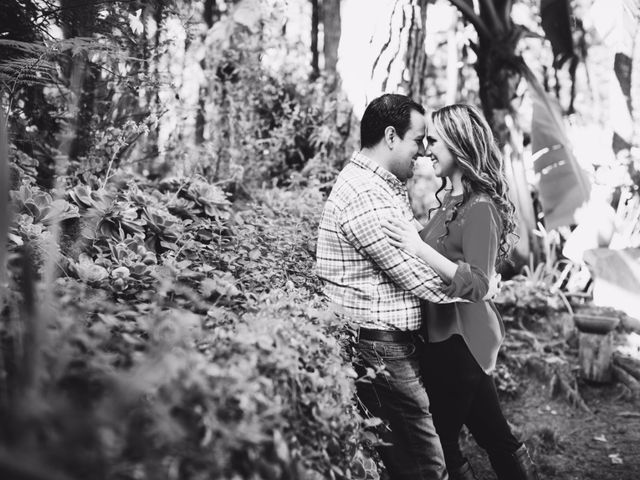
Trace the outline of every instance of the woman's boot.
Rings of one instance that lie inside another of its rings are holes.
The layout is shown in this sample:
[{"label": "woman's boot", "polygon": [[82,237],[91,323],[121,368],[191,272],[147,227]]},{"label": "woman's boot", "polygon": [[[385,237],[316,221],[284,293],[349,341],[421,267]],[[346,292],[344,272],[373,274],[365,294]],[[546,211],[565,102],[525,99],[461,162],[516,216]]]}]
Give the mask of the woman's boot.
[{"label": "woman's boot", "polygon": [[449,480],[478,480],[474,473],[468,461],[466,461],[463,465],[457,468],[453,469],[448,469],[449,476]]},{"label": "woman's boot", "polygon": [[513,453],[508,455],[490,456],[490,462],[499,480],[539,480],[535,465],[532,460],[524,443]]},{"label": "woman's boot", "polygon": [[519,469],[521,470],[522,476],[521,478],[528,480],[539,480],[539,479],[535,465],[530,456],[527,448],[524,444],[514,453]]}]

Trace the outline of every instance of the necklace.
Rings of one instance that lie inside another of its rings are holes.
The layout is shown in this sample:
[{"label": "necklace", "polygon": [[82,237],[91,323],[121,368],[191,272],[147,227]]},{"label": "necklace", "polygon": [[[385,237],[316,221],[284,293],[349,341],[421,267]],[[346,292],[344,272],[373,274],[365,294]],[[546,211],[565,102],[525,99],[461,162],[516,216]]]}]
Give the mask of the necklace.
[{"label": "necklace", "polygon": [[455,205],[459,199],[460,195],[450,195],[440,209],[441,211],[445,211],[446,210],[453,205]]}]

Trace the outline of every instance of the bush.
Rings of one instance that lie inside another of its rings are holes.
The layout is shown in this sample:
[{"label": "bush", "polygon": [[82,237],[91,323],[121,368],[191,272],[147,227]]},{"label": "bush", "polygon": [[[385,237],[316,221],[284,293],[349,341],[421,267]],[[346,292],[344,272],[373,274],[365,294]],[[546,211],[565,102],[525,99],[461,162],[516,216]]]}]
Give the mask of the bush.
[{"label": "bush", "polygon": [[[138,479],[261,478],[375,478],[376,473],[366,472],[360,441],[361,421],[353,403],[353,371],[338,342],[340,326],[322,310],[316,278],[312,275],[314,242],[322,196],[316,187],[297,191],[265,190],[254,193],[254,200],[238,210],[220,189],[202,179],[178,177],[160,182],[135,181],[120,171],[102,188],[94,181],[68,189],[65,199],[55,199],[26,180],[11,194],[22,213],[13,226],[11,288],[0,329],[3,374],[0,390],[9,394],[0,406],[4,426],[0,441],[7,452],[18,452],[33,465],[62,472],[74,478]],[[30,246],[37,235],[53,235],[55,222],[77,221],[58,257],[62,274],[53,285],[45,285],[30,273]]]}]

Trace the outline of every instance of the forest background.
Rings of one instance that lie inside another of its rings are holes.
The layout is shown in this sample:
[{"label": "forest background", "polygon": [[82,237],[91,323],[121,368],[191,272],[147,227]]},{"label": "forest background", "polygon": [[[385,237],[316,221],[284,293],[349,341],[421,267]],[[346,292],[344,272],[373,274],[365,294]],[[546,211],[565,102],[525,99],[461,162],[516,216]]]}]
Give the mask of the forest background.
[{"label": "forest background", "polygon": [[[621,268],[634,268],[639,239],[637,215],[639,175],[640,5],[634,0],[481,0],[387,0],[130,0],[3,0],[0,18],[0,185],[9,194],[0,200],[0,302],[0,477],[25,479],[378,478],[380,466],[371,450],[379,420],[361,417],[353,396],[355,375],[349,364],[348,335],[327,312],[313,268],[317,222],[326,196],[340,168],[357,145],[358,120],[367,102],[382,92],[405,92],[431,108],[456,101],[480,105],[500,142],[520,220],[520,241],[499,303],[513,339],[534,349],[526,355],[510,352],[495,375],[502,395],[522,394],[522,365],[533,365],[577,407],[589,409],[578,392],[575,368],[561,348],[541,348],[542,337],[550,331],[571,337],[566,313],[591,305],[614,307],[627,329],[639,315],[631,284],[611,295],[593,288],[594,269],[584,265],[585,251],[596,255],[592,267],[612,262],[598,247],[629,248]],[[424,220],[438,185],[424,163],[410,186],[415,212]],[[638,398],[631,379],[625,388],[625,400]],[[548,465],[549,478],[560,478],[553,465]]]}]

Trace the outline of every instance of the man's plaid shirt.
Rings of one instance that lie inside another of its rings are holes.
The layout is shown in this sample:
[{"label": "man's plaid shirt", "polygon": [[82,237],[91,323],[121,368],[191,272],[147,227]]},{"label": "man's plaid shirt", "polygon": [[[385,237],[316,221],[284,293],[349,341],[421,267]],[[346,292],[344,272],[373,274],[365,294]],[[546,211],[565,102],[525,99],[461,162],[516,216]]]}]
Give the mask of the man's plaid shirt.
[{"label": "man's plaid shirt", "polygon": [[362,326],[380,329],[417,330],[421,324],[420,304],[419,298],[439,303],[449,303],[459,300],[446,296],[442,291],[446,286],[434,270],[416,256],[392,246],[381,229],[381,221],[386,218],[403,218],[409,221],[414,220],[406,188],[395,176],[362,154],[356,152],[339,175],[325,206],[320,223],[317,250],[317,274],[323,280],[325,293],[330,300],[341,306],[345,313]]}]

